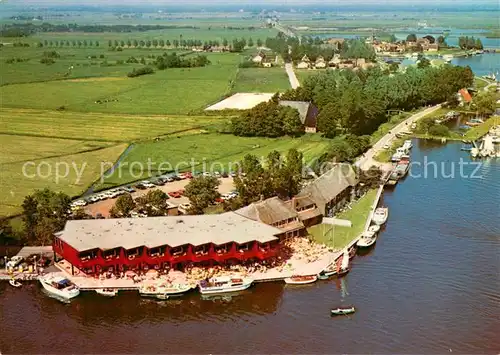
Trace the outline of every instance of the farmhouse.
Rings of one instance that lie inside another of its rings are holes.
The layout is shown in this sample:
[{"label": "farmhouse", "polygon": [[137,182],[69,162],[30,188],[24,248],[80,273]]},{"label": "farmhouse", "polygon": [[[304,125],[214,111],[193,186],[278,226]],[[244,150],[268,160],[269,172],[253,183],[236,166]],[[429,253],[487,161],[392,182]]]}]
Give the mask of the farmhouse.
[{"label": "farmhouse", "polygon": [[350,201],[356,192],[358,181],[355,173],[350,164],[337,164],[335,167],[315,180],[301,191],[296,197],[301,198],[307,197],[314,202],[323,216],[331,217]]},{"label": "farmhouse", "polygon": [[279,105],[295,108],[299,112],[299,116],[301,121],[304,126],[307,133],[316,133],[317,129],[317,117],[319,112],[316,106],[310,102],[300,101],[280,101]]},{"label": "farmhouse", "polygon": [[288,204],[277,197],[273,197],[268,199],[256,202],[235,211],[235,213],[247,218],[278,228],[284,232],[284,238],[287,238],[304,235],[306,230],[304,225],[299,218],[299,216],[291,204]]},{"label": "farmhouse", "polygon": [[284,203],[289,205],[297,212],[299,219],[304,225],[305,227],[309,227],[321,223],[323,217],[315,202],[308,196],[301,197],[294,197]]},{"label": "farmhouse", "polygon": [[459,90],[459,100],[461,104],[462,105],[466,104],[470,104],[472,101],[472,97],[467,89],[464,88]]},{"label": "farmhouse", "polygon": [[304,55],[303,57],[297,66],[298,69],[309,69],[310,67],[310,59],[306,56],[308,55]]},{"label": "farmhouse", "polygon": [[263,260],[275,256],[281,238],[285,236],[284,230],[245,217],[235,212],[229,212],[217,215],[181,216],[87,220],[67,220],[64,230],[55,234],[53,246],[54,252],[78,268],[89,274],[111,270],[115,271],[157,269],[167,267],[177,268],[189,263],[198,263],[211,264],[215,262],[222,263],[255,259]]},{"label": "farmhouse", "polygon": [[254,63],[258,63],[258,64],[262,63],[265,58],[265,54],[261,52],[259,53],[255,56],[252,58],[252,62]]},{"label": "farmhouse", "polygon": [[319,69],[323,69],[326,68],[326,64],[325,59],[321,56],[319,56],[316,60],[315,64],[315,68]]}]

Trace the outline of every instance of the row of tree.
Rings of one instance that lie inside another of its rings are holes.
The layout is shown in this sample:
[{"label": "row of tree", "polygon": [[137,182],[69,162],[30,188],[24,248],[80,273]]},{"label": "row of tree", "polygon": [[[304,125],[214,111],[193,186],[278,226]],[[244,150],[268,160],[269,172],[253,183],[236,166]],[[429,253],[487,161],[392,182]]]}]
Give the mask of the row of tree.
[{"label": "row of tree", "polygon": [[461,36],[459,39],[458,44],[461,49],[465,49],[468,50],[472,49],[477,50],[481,50],[484,48],[482,42],[479,38],[475,39],[472,35],[472,37],[464,36],[466,37]]},{"label": "row of tree", "polygon": [[172,53],[165,53],[161,56],[156,57],[155,64],[159,70],[163,70],[169,68],[178,68],[199,67],[203,67],[210,64],[210,62],[207,57],[208,56],[203,55],[191,56],[186,56],[178,55],[174,52]]},{"label": "row of tree", "polygon": [[77,40],[73,39],[74,40],[45,40],[42,42],[40,42],[36,45],[39,47],[60,47],[58,48],[67,47],[98,47],[100,46],[100,42],[96,40],[97,41],[87,40]]},{"label": "row of tree", "polygon": [[232,118],[231,123],[231,129],[233,134],[239,136],[279,137],[285,135],[294,136],[298,136],[304,133],[304,127],[300,119],[298,111],[290,107],[279,105],[279,94],[275,94],[269,102],[264,102],[245,112],[239,116]]},{"label": "row of tree", "polygon": [[333,137],[345,134],[352,134],[359,135],[370,134],[376,130],[380,124],[387,120],[386,111],[391,110],[409,110],[431,104],[436,104],[446,101],[460,89],[473,85],[474,75],[469,67],[463,67],[447,65],[440,68],[429,67],[421,68],[408,68],[405,73],[396,73],[388,75],[379,68],[355,71],[331,71],[308,77],[300,88],[283,93],[282,99],[314,102],[320,111],[318,117],[318,129],[327,137]]}]

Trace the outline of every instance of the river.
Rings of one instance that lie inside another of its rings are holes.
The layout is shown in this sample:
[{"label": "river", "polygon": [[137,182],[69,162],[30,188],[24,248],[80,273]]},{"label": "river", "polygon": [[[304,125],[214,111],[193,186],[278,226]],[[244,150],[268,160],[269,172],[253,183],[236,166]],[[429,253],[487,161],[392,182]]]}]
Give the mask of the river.
[{"label": "river", "polygon": [[[470,176],[477,166],[468,165],[463,168],[464,177],[446,178],[440,174],[442,162],[444,175],[460,174],[459,159],[470,162],[468,155],[460,150],[460,143],[439,144],[416,140],[411,157],[414,162],[437,162],[439,175],[435,177],[433,167],[412,167],[412,174],[394,188],[385,192],[383,203],[390,208],[389,220],[372,252],[354,258],[352,270],[345,279],[345,296],[340,290],[340,281],[334,280],[301,287],[290,287],[280,283],[259,284],[239,296],[220,300],[203,300],[195,293],[183,299],[163,302],[142,299],[132,293],[119,295],[116,299],[106,299],[87,292],[66,305],[47,297],[35,283],[16,290],[4,282],[0,284],[0,316],[1,324],[0,350],[3,354],[16,353],[340,353],[498,353],[500,346],[498,332],[500,325],[500,159],[483,162],[474,178]],[[342,304],[354,304],[358,312],[350,317],[330,318],[329,309]],[[419,177],[426,171],[429,177]]]}]

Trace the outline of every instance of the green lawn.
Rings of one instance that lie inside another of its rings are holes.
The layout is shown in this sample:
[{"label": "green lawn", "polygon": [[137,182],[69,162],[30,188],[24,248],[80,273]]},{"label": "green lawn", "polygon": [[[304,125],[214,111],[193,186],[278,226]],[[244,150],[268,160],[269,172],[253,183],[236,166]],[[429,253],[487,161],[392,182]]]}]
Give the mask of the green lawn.
[{"label": "green lawn", "polygon": [[[71,154],[54,158],[40,159],[33,162],[35,165],[26,165],[22,162],[6,163],[0,164],[0,181],[2,181],[2,191],[0,195],[0,216],[12,215],[21,212],[20,206],[25,196],[31,193],[36,189],[40,189],[48,187],[56,191],[61,191],[71,196],[77,196],[84,192],[92,182],[98,179],[101,173],[101,162],[114,162],[126,148],[128,144],[121,144],[90,152],[77,154]],[[69,168],[67,171],[63,165],[65,162]],[[82,172],[79,178],[77,171]],[[55,172],[59,170],[59,177]],[[38,166],[40,174],[37,173]]]},{"label": "green lawn", "polygon": [[90,113],[20,109],[10,109],[2,108],[0,112],[0,133],[10,134],[65,138],[93,141],[92,140],[116,142],[127,142],[132,140],[152,138],[163,135],[204,128],[225,120],[217,116],[142,116]]},{"label": "green lawn", "polygon": [[235,84],[232,90],[235,93],[252,92],[267,93],[282,92],[291,89],[288,77],[284,68],[276,67],[271,68],[248,68],[240,69],[236,78]]},{"label": "green lawn", "polygon": [[500,117],[496,116],[493,116],[485,121],[485,122],[468,130],[463,138],[463,139],[468,140],[475,140],[480,138],[488,133],[489,129],[494,126],[500,124]]},{"label": "green lawn", "polygon": [[112,175],[105,178],[103,187],[119,185],[147,177],[149,172],[146,168],[148,160],[152,162],[151,174],[172,170],[193,170],[197,171],[208,170],[216,171],[226,170],[238,163],[246,154],[252,154],[264,159],[271,150],[285,152],[294,147],[303,153],[305,161],[309,162],[322,154],[329,144],[328,140],[312,135],[306,135],[300,138],[280,138],[276,139],[253,137],[238,137],[231,135],[225,135],[213,133],[205,134],[186,135],[178,137],[169,137],[157,142],[152,141],[136,144],[129,152],[127,156],[122,162],[123,168],[115,171]]},{"label": "green lawn", "polygon": [[351,210],[342,213],[335,217],[341,219],[350,220],[352,223],[352,227],[345,227],[322,224],[314,226],[308,229],[309,233],[316,242],[325,244],[336,249],[342,249],[359,236],[363,231],[368,217],[371,211],[372,206],[376,198],[377,190],[371,190],[353,205]]}]

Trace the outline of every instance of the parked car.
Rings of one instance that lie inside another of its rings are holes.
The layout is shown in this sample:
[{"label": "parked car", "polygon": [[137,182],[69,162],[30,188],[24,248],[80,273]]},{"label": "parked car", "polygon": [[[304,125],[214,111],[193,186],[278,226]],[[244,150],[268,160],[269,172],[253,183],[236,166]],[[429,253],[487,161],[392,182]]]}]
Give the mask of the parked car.
[{"label": "parked car", "polygon": [[183,194],[183,192],[177,191],[171,191],[173,192],[169,192],[168,195],[173,198],[180,198]]},{"label": "parked car", "polygon": [[152,179],[150,180],[152,184],[153,184],[157,186],[161,186],[165,185],[165,182],[160,178],[155,178],[157,179]]},{"label": "parked car", "polygon": [[179,212],[184,213],[182,214],[187,214],[189,209],[191,206],[191,204],[189,203],[183,203],[185,204],[180,204],[178,207]]},{"label": "parked car", "polygon": [[81,199],[77,200],[76,200],[71,203],[71,206],[74,207],[79,207],[84,206],[88,203],[85,200]]},{"label": "parked car", "polygon": [[147,188],[152,188],[156,186],[148,180],[144,180],[146,181],[142,181],[141,184]]},{"label": "parked car", "polygon": [[135,188],[142,190],[146,189],[147,187],[142,183],[137,183],[135,186]]},{"label": "parked car", "polygon": [[131,193],[132,193],[136,191],[133,187],[129,186],[125,186],[121,188],[126,192]]}]

